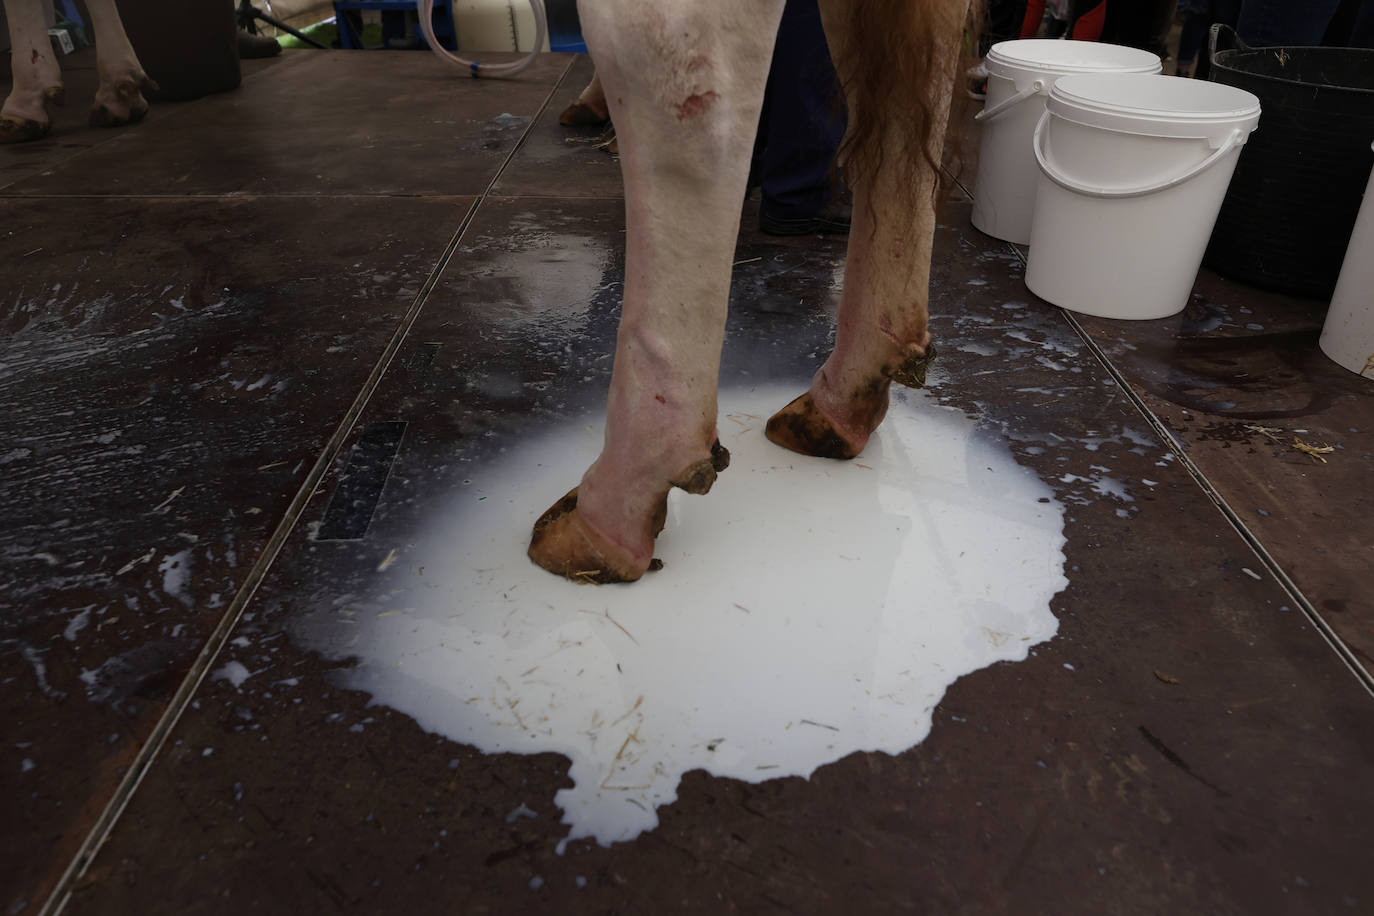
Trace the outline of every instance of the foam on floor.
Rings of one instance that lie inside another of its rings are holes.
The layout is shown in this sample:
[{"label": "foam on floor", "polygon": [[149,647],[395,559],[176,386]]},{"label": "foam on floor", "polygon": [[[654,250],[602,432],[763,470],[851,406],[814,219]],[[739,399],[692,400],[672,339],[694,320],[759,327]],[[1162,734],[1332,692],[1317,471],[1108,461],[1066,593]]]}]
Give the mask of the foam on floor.
[{"label": "foam on floor", "polygon": [[571,838],[626,841],[657,824],[657,809],[674,801],[682,773],[694,769],[755,782],[782,776],[804,775],[858,750],[898,753],[919,743],[930,731],[933,708],[953,681],[994,662],[1019,660],[1058,629],[1049,600],[1064,587],[1063,510],[1051,491],[973,420],[917,392],[896,389],[887,421],[860,458],[850,462],[805,458],[770,445],[762,435],[765,418],[797,392],[772,386],[722,392],[719,430],[734,460],[705,498],[673,493],[668,524],[656,547],[666,566],[632,585],[575,585],[533,567],[524,554],[533,519],[569,487],[601,447],[600,426],[570,423],[506,451],[443,504],[420,540],[386,556],[376,577],[381,611],[348,621],[348,637],[315,628],[306,638],[328,654],[357,657],[357,667],[340,672],[341,685],[371,692],[375,701],[413,716],[424,728],[490,752],[558,752],[570,758],[573,786],[556,795]]}]

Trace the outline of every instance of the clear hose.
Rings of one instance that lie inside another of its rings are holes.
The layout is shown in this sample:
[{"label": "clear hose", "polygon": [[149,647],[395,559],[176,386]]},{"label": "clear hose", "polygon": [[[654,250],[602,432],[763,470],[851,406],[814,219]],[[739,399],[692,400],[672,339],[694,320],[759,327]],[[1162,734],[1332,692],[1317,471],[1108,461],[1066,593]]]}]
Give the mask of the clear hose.
[{"label": "clear hose", "polygon": [[432,14],[434,0],[417,0],[418,18],[424,37],[430,48],[436,55],[465,70],[473,77],[489,77],[500,78],[511,77],[525,69],[532,63],[542,47],[547,33],[547,20],[542,0],[529,0],[537,28],[532,49],[521,59],[510,63],[485,65],[459,57],[447,51],[437,39],[433,30]]}]

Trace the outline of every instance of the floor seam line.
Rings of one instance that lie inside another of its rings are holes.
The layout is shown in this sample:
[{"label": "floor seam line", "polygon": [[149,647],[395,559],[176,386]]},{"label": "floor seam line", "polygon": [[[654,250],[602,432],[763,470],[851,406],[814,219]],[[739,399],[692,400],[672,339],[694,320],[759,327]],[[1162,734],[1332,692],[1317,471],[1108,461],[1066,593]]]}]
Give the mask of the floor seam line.
[{"label": "floor seam line", "polygon": [[[1073,313],[1059,306],[1047,303],[1057,310],[1094,358],[1098,362],[1144,420],[1177,459],[1182,467],[1231,527],[1252,551],[1267,571],[1295,604],[1318,634],[1366,692],[1374,698],[1374,675],[1359,660],[1274,557],[1186,452],[1183,443],[1141,397]],[[1028,256],[1016,244],[1006,243],[1021,264],[1024,271],[1028,264]]]},{"label": "floor seam line", "polygon": [[[1180,464],[1227,522],[1252,551],[1267,571],[1295,604],[1337,657],[1370,695],[1374,698],[1374,674],[1368,671],[1265,546],[1187,453],[1183,443],[1149,406],[1072,313],[1058,306],[1053,306],[1124,394],[1136,410],[1176,457]],[[1016,246],[1012,246],[1024,268],[1027,259]]]},{"label": "floor seam line", "polygon": [[[534,128],[554,97],[564,84],[581,54],[573,54],[567,65],[546,96],[503,162],[478,200],[478,206],[490,196],[506,170],[527,141]],[[499,197],[509,195],[493,195]]]},{"label": "floor seam line", "polygon": [[560,88],[577,58],[573,57],[493,176],[483,193],[472,203],[356,396],[342,417],[236,593],[132,763],[40,910],[40,916],[58,916],[69,902],[76,882],[85,874],[126,809],[239,622],[326,475],[378,387],[484,201],[529,136],[556,91]]},{"label": "floor seam line", "polygon": [[477,208],[474,201],[446,247],[437,266],[431,272],[359,392],[338,423],[244,580],[225,612],[207,640],[114,793],[41,910],[40,916],[61,913],[70,897],[73,885],[87,871],[160,753],[166,741],[201,685],[261,584],[334,461],[405,336],[410,324],[440,276]]}]

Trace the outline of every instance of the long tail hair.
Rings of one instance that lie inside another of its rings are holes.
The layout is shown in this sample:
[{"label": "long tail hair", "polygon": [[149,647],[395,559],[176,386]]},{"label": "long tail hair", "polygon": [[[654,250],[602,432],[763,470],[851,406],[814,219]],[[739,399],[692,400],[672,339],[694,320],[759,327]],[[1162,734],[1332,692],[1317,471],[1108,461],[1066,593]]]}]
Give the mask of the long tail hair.
[{"label": "long tail hair", "polygon": [[[954,107],[942,94],[948,91],[964,96],[958,77],[962,63],[971,58],[982,19],[982,0],[849,0],[841,11],[844,42],[831,42],[837,72],[849,106],[850,123],[838,157],[852,182],[886,167],[899,169],[902,187],[918,188],[924,165],[937,176],[930,188],[933,195],[942,184],[940,137],[948,111]],[[967,3],[967,17],[958,15]]]}]

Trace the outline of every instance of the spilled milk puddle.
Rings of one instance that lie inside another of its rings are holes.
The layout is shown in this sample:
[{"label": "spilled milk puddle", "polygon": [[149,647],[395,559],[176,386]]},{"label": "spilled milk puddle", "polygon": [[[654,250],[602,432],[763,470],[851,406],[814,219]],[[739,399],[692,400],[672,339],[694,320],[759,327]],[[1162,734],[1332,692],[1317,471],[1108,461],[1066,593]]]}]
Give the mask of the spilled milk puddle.
[{"label": "spilled milk puddle", "polygon": [[918,744],[930,731],[932,710],[955,679],[998,661],[1019,660],[1058,629],[1048,603],[1064,587],[1063,510],[1047,487],[961,412],[941,407],[923,393],[896,389],[887,421],[858,460],[845,463],[793,455],[768,443],[761,432],[768,414],[796,394],[791,386],[722,391],[719,431],[733,461],[706,498],[672,494],[668,525],[656,545],[666,567],[629,586],[575,585],[535,568],[524,556],[530,525],[600,451],[600,427],[572,423],[511,449],[471,478],[417,540],[376,575],[376,595],[353,595],[354,607],[389,608],[357,614],[344,625],[332,614],[319,615],[299,634],[308,645],[334,657],[357,657],[356,667],[337,673],[340,684],[413,717],[423,728],[489,752],[559,752],[570,758],[573,785],[555,796],[573,838],[626,841],[657,825],[657,808],[674,801],[681,776],[692,768],[753,782],[810,773],[857,750],[897,753]]}]

